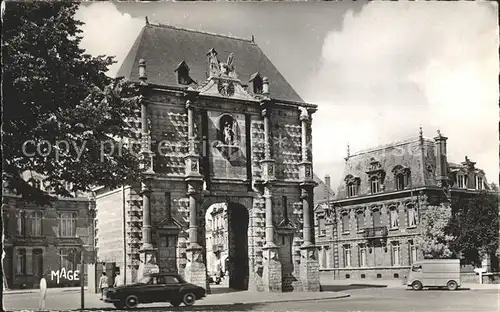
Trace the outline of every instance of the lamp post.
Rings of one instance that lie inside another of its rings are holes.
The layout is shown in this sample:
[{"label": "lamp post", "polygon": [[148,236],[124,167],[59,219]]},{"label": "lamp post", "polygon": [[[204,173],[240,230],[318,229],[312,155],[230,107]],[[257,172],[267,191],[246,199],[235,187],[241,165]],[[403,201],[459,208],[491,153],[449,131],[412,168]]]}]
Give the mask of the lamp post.
[{"label": "lamp post", "polygon": [[89,246],[87,245],[82,245],[81,250],[80,273],[81,301],[81,309],[83,312],[84,308],[84,291],[85,275],[84,262],[84,258],[85,248]]}]

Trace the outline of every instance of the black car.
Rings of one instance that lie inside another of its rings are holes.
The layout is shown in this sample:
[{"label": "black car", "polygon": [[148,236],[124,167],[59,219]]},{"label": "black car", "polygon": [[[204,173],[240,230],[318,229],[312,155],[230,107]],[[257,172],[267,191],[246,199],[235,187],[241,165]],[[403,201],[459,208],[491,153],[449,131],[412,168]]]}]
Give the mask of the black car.
[{"label": "black car", "polygon": [[112,303],[117,309],[128,308],[135,308],[140,303],[170,302],[172,306],[176,307],[183,303],[187,306],[193,305],[195,301],[201,299],[206,296],[205,289],[187,282],[180,276],[176,274],[152,274],[143,278],[137,284],[125,285],[108,289],[105,294],[104,302]]}]

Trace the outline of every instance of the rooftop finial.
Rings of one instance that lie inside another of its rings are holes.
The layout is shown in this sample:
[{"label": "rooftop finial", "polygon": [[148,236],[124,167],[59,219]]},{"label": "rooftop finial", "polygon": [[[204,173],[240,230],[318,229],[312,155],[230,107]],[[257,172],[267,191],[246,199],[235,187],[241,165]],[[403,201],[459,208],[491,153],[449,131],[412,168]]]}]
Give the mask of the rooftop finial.
[{"label": "rooftop finial", "polygon": [[437,130],[437,134],[440,138],[441,137],[441,133],[439,127]]},{"label": "rooftop finial", "polygon": [[146,25],[149,25],[149,21],[147,16],[145,16],[145,19]]},{"label": "rooftop finial", "polygon": [[421,125],[419,128],[419,138],[422,139],[423,139],[423,129]]},{"label": "rooftop finial", "polygon": [[350,157],[350,146],[348,142],[347,147],[347,157]]},{"label": "rooftop finial", "polygon": [[255,41],[254,35],[251,35],[251,42],[254,43],[255,42],[254,39]]}]

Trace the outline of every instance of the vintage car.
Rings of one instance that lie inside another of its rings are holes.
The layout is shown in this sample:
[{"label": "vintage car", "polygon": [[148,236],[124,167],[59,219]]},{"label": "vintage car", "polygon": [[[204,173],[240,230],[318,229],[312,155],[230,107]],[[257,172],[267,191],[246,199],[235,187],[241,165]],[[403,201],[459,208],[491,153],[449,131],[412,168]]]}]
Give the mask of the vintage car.
[{"label": "vintage car", "polygon": [[176,274],[151,274],[141,279],[138,283],[111,288],[106,291],[104,301],[113,304],[117,309],[130,308],[136,308],[138,304],[164,302],[169,302],[172,306],[176,307],[183,303],[187,306],[192,306],[196,301],[205,297],[206,293],[204,288],[188,283],[180,276]]}]

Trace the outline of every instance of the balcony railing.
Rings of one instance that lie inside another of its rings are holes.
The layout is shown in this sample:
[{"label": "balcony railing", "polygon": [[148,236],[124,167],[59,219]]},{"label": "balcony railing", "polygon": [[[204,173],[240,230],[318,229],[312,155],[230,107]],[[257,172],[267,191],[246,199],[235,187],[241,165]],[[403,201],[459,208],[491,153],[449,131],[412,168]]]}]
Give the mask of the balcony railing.
[{"label": "balcony railing", "polygon": [[365,228],[364,231],[363,235],[365,238],[369,238],[386,237],[388,234],[388,230],[386,226],[377,226],[379,227],[375,227]]}]

